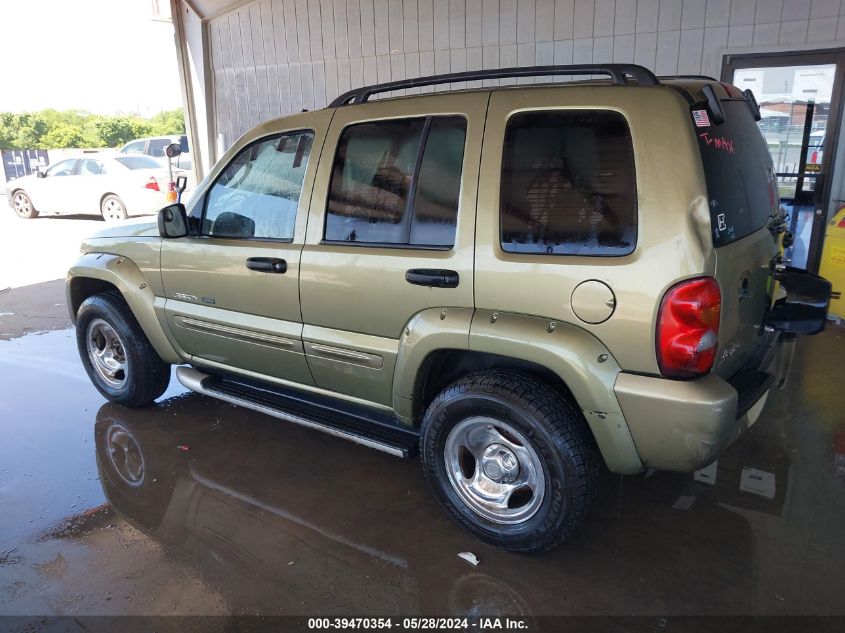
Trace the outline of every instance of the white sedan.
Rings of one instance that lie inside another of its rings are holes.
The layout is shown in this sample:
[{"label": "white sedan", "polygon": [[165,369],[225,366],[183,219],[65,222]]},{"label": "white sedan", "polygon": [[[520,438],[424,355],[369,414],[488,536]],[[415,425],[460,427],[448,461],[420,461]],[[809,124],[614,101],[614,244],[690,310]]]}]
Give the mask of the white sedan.
[{"label": "white sedan", "polygon": [[[20,218],[34,218],[40,214],[77,214],[100,213],[106,221],[122,220],[131,215],[153,214],[167,204],[166,193],[168,188],[167,173],[154,158],[142,155],[97,155],[63,160],[48,167],[45,171],[8,182],[6,186],[7,201]],[[174,169],[173,178],[184,172]]]}]

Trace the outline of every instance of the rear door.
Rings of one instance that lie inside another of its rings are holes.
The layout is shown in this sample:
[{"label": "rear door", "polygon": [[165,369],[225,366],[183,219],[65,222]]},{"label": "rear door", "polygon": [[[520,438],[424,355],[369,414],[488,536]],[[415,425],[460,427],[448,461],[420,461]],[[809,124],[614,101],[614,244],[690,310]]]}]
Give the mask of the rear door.
[{"label": "rear door", "polygon": [[109,178],[102,162],[95,159],[85,158],[78,161],[76,170],[77,174],[73,179],[67,199],[69,205],[76,211],[88,213],[98,213],[100,209],[100,199],[107,191]]},{"label": "rear door", "polygon": [[714,368],[715,372],[725,377],[730,376],[750,358],[760,343],[764,320],[771,301],[771,262],[777,251],[776,240],[767,228],[771,218],[778,208],[777,180],[769,150],[745,99],[723,99],[721,103],[726,121],[715,126],[707,117],[699,117],[699,125],[695,128],[707,185],[711,218],[711,235],[716,254],[716,277],[722,293],[721,318],[719,336],[720,348]]},{"label": "rear door", "polygon": [[319,155],[332,112],[320,111],[286,118],[286,129],[265,134],[224,160],[190,211],[200,226],[197,235],[162,241],[162,279],[166,295],[165,311],[168,327],[178,345],[200,365],[237,369],[303,384],[314,384],[303,355],[301,338],[302,326],[299,298],[300,253],[305,234],[307,209]]},{"label": "rear door", "polygon": [[474,93],[381,101],[337,108],[326,142],[313,195],[306,245],[303,250],[300,289],[304,324],[303,338],[309,366],[318,386],[384,405],[391,405],[393,372],[399,343],[411,318],[423,312],[473,308],[473,246],[479,161],[488,93]]}]

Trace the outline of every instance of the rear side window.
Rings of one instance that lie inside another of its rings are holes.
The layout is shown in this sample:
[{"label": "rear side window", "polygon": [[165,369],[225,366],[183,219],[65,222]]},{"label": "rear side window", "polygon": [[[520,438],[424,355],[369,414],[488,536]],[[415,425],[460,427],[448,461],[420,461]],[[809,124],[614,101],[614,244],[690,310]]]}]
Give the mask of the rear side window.
[{"label": "rear side window", "polygon": [[617,112],[596,110],[522,112],[511,117],[506,127],[500,194],[501,246],[505,252],[558,255],[585,255],[616,256],[630,254],[635,249],[637,234],[637,196],[633,149],[629,127],[624,117]]},{"label": "rear side window", "polygon": [[273,137],[253,144],[244,149],[227,165],[207,194],[202,227],[202,235],[224,238],[292,240],[293,236],[297,209],[313,138],[312,132],[296,132]]},{"label": "rear side window", "polygon": [[[710,207],[713,242],[716,247],[733,242],[767,225],[769,218],[778,206],[777,182],[769,150],[745,100],[722,100],[725,120],[721,125],[695,127],[707,185]],[[705,117],[703,122],[709,123],[709,118]]]},{"label": "rear side window", "polygon": [[466,129],[464,117],[432,117],[372,122],[347,127],[339,140],[328,197],[325,232],[325,240],[370,244],[450,247],[454,245]]}]

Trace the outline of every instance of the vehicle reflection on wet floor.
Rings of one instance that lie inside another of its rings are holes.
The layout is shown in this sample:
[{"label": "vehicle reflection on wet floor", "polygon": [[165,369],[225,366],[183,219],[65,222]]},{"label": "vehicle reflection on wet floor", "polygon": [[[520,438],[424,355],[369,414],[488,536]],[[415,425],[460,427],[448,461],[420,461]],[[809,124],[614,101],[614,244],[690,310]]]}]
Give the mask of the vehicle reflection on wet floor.
[{"label": "vehicle reflection on wet floor", "polygon": [[[426,488],[416,459],[405,461],[182,390],[175,381],[157,406],[132,410],[101,402],[78,361],[72,331],[62,330],[0,342],[1,419],[4,441],[0,447],[0,613],[73,613],[522,614],[844,614],[845,552],[841,526],[845,515],[845,431],[841,410],[841,360],[845,347],[842,329],[834,328],[799,344],[790,384],[772,397],[761,420],[713,466],[693,475],[657,473],[625,478],[605,476],[601,497],[583,530],[559,549],[541,556],[522,556],[491,549],[470,538],[447,520]],[[461,551],[473,551],[482,562],[475,568],[456,556]]]}]

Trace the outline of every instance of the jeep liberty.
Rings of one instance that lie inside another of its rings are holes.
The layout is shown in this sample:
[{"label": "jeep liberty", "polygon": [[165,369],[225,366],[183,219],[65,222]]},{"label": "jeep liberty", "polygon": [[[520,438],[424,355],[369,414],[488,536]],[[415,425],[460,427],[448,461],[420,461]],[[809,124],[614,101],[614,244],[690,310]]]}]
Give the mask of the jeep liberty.
[{"label": "jeep liberty", "polygon": [[[322,110],[295,114],[258,125],[229,148],[187,204],[165,207],[155,223],[129,223],[105,229],[83,243],[83,254],[67,275],[68,302],[83,363],[96,388],[110,401],[134,408],[149,404],[166,390],[173,364],[180,383],[196,392],[397,455],[420,454],[425,477],[449,516],[466,531],[499,548],[527,552],[552,548],[577,529],[588,512],[601,467],[622,475],[657,469],[690,472],[705,466],[760,417],[769,394],[786,380],[796,336],[823,329],[831,286],[820,277],[787,267],[780,252],[787,239],[772,160],[758,127],[759,109],[751,93],[706,77],[658,78],[639,65],[602,66],[555,66],[479,71],[399,81],[351,90]],[[554,82],[413,94],[425,86],[528,76],[546,76]]]}]

